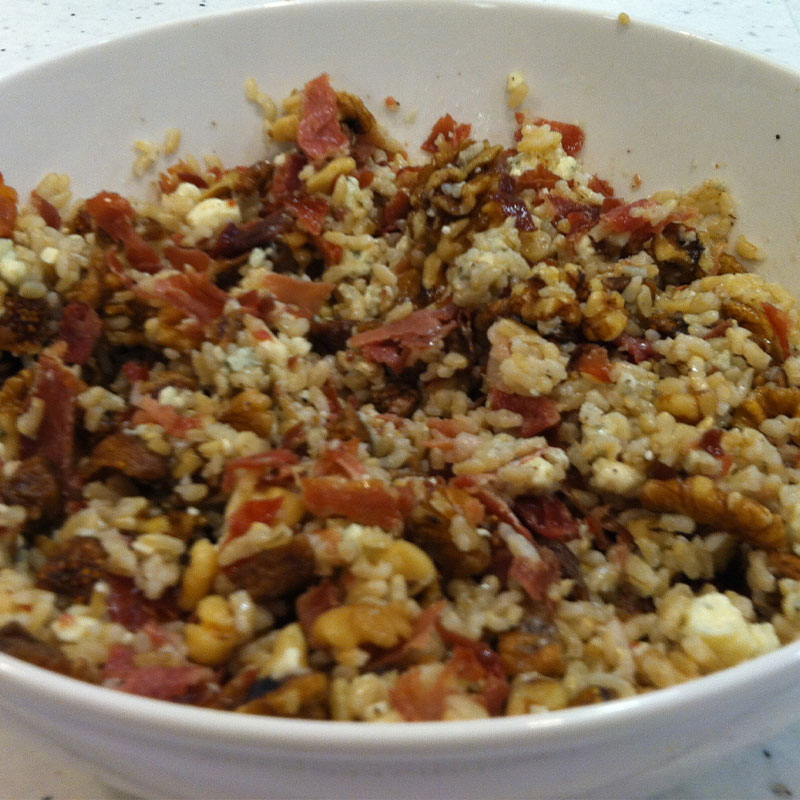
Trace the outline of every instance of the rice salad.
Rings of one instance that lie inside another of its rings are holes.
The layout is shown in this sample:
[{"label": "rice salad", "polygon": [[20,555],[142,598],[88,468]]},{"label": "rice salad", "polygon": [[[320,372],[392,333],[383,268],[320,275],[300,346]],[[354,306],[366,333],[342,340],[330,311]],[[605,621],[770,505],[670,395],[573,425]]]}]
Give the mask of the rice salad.
[{"label": "rice salad", "polygon": [[[628,203],[578,160],[585,136],[577,125],[509,111],[509,143],[474,140],[469,123],[441,116],[415,159],[385,133],[359,98],[335,88],[323,73],[277,105],[250,80],[246,96],[263,108],[271,155],[247,167],[182,156],[158,175],[156,200],[128,199],[110,190],[74,199],[67,176],[50,174],[26,200],[0,179],[0,651],[82,680],[147,697],[245,713],[313,719],[380,721],[453,720],[540,712],[607,701],[681,683],[774,650],[800,633],[800,337],[794,298],[749,270],[761,251],[733,231],[734,205],[726,187],[710,181],[682,195],[668,190]],[[152,172],[161,148],[138,142],[137,173]],[[528,90],[509,78],[510,105],[521,106]],[[171,130],[163,152],[177,150],[179,133]]]}]

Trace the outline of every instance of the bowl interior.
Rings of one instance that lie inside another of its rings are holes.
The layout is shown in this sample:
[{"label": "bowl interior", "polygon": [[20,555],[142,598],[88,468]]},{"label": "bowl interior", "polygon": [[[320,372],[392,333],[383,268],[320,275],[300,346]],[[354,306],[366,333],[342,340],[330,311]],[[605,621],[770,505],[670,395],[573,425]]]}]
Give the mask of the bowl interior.
[{"label": "bowl interior", "polygon": [[[738,204],[741,230],[768,252],[763,272],[800,292],[800,204],[796,191],[800,181],[800,99],[800,76],[760,59],[686,35],[643,24],[620,25],[616,18],[524,3],[488,3],[451,0],[386,0],[380,4],[343,0],[337,3],[275,4],[183,23],[174,23],[78,52],[0,80],[0,118],[15,121],[0,139],[0,166],[7,183],[27,191],[49,170],[69,173],[77,194],[89,195],[103,188],[127,193],[146,194],[151,176],[139,181],[131,173],[135,139],[160,140],[168,127],[179,127],[183,133],[182,153],[216,153],[228,164],[249,164],[265,153],[259,111],[244,99],[244,81],[250,76],[277,99],[324,70],[337,86],[359,94],[396,137],[413,149],[425,138],[433,122],[445,112],[473,125],[474,135],[508,143],[515,124],[503,90],[508,72],[521,69],[532,89],[525,107],[537,115],[581,124],[587,135],[583,162],[629,199],[666,188],[685,189],[712,177],[728,184]],[[491,722],[507,734],[561,728],[569,719],[581,724],[652,712],[662,703],[692,703],[703,689],[687,687],[611,705],[608,710],[582,710],[533,720]],[[800,647],[794,647],[697,684],[719,698],[759,681],[760,675],[796,667]],[[152,701],[119,697],[117,707],[168,722]],[[250,733],[271,723],[279,726],[285,736],[305,736],[309,726],[248,719],[243,722]],[[31,669],[0,656],[0,676],[25,684]],[[376,734],[350,726],[344,739],[368,746]],[[52,700],[63,691],[63,678],[51,677],[40,682]],[[187,723],[210,712],[182,708],[170,718]],[[82,686],[73,697],[88,708],[99,690]],[[243,727],[234,719],[219,724],[232,735]],[[400,102],[400,110],[388,112],[383,101],[390,95]],[[481,724],[464,724],[465,737],[472,738]],[[636,174],[643,180],[638,191],[630,187]],[[114,707],[113,695],[105,694],[104,708]],[[395,741],[418,736],[410,731]]]},{"label": "bowl interior", "polygon": [[[798,288],[800,206],[793,191],[800,178],[800,162],[790,156],[800,148],[800,76],[754,56],[644,23],[620,24],[616,17],[520,2],[487,3],[464,0],[390,0],[378,4],[345,0],[335,3],[269,3],[258,8],[170,24],[83,50],[0,81],[0,115],[14,123],[0,141],[0,164],[9,184],[30,189],[48,170],[70,173],[78,194],[90,194],[102,188],[145,193],[146,183],[132,179],[133,143],[138,139],[160,141],[168,127],[183,130],[183,153],[218,153],[226,163],[248,163],[263,155],[264,145],[257,109],[245,101],[243,84],[250,76],[277,99],[326,70],[336,85],[358,94],[412,151],[443,112],[472,124],[475,135],[507,142],[514,125],[503,88],[509,71],[522,70],[531,88],[525,107],[538,115],[582,124],[587,135],[584,163],[614,184],[619,195],[632,198],[666,188],[683,189],[714,177],[728,184],[741,211],[742,230],[769,252],[765,272]],[[388,113],[383,102],[388,95],[399,101],[399,111]],[[638,192],[630,188],[636,174],[643,180]]]}]

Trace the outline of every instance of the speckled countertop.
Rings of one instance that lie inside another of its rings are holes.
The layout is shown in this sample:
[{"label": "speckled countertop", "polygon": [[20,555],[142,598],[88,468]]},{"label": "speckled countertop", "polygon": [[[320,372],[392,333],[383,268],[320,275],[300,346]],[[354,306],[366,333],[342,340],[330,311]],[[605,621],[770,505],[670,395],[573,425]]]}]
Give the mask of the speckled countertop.
[{"label": "speckled countertop", "polygon": [[[0,0],[0,77],[60,53],[158,23],[258,4],[244,0]],[[565,5],[612,13],[627,12],[632,19],[658,23],[757,53],[800,71],[800,0],[604,0],[564,0],[558,3],[540,0],[544,4]],[[800,708],[797,723],[782,732],[724,760],[714,767],[650,800],[773,800],[800,796]],[[102,800],[123,800],[123,795],[104,786],[92,775],[54,751],[43,750],[22,731],[0,719],[0,799],[73,800],[80,798]],[[0,135],[8,120],[0,120]]]}]

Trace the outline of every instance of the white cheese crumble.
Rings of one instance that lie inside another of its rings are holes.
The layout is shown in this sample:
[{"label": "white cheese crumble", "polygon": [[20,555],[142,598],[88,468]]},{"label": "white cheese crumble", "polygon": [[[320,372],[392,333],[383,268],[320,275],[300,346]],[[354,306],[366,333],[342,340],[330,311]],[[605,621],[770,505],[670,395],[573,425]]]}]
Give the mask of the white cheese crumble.
[{"label": "white cheese crumble", "polygon": [[187,221],[193,230],[196,240],[209,237],[215,234],[230,222],[237,223],[241,222],[241,212],[236,201],[229,199],[209,198],[198,203],[186,216]]},{"label": "white cheese crumble", "polygon": [[778,649],[780,643],[773,627],[768,623],[750,623],[727,596],[718,592],[712,592],[693,599],[686,610],[683,632],[685,636],[697,636],[717,655],[725,666],[730,666],[745,660]]}]

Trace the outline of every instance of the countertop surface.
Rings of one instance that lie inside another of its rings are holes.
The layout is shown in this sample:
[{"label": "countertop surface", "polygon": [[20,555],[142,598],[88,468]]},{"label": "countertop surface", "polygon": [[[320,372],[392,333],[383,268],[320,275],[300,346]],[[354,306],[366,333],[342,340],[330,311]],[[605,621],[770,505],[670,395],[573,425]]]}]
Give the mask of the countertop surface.
[{"label": "countertop surface", "polygon": [[[1,0],[0,5],[0,77],[69,50],[105,40],[155,24],[261,4],[237,0]],[[587,0],[556,3],[540,0],[544,5],[566,5],[614,14],[626,11],[632,19],[656,23],[750,51],[800,71],[800,0]],[[658,795],[656,800],[774,800],[778,798],[800,798],[800,708],[797,722],[782,732],[724,760],[710,769]],[[75,799],[120,800],[125,796],[103,785],[94,775],[55,752],[42,749],[22,731],[0,719],[0,798],[63,800]],[[9,121],[1,120],[0,131]]]}]

